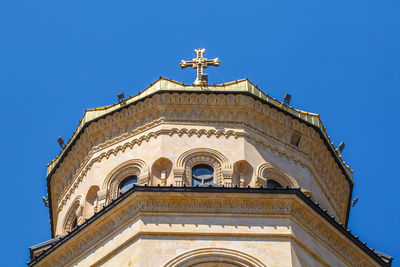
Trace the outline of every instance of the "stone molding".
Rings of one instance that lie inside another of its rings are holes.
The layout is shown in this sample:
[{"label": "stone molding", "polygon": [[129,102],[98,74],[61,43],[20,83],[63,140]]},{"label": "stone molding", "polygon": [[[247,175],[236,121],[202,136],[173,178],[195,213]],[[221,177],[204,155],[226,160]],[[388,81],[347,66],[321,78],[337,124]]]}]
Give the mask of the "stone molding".
[{"label": "stone molding", "polygon": [[106,205],[107,201],[107,196],[108,190],[106,189],[102,190],[99,190],[97,194],[98,198],[98,202],[97,209],[94,211],[96,212],[103,208],[102,207]]},{"label": "stone molding", "polygon": [[270,163],[267,162],[262,164],[257,168],[257,176],[256,185],[266,187],[266,184],[269,179],[274,180],[280,183],[283,187],[298,188],[299,188],[299,186],[295,179],[289,176],[282,171],[273,167]]},{"label": "stone molding", "polygon": [[[226,156],[225,156],[220,152],[216,150],[207,148],[195,148],[187,151],[181,154],[178,158],[176,162],[176,165],[179,169],[179,167],[184,167],[186,162],[194,155],[207,155],[212,157],[216,159],[220,162],[222,168],[229,169],[233,168],[232,167],[228,160]],[[198,137],[199,136],[204,133],[208,137],[212,135],[216,135],[211,131],[213,130],[206,131],[208,130],[201,130],[197,131],[197,133]],[[221,134],[225,134],[222,130]],[[191,131],[194,132],[195,134],[195,131]]]},{"label": "stone molding", "polygon": [[222,171],[223,179],[224,177],[223,184],[224,186],[228,187],[232,187],[234,186],[233,179],[233,169],[223,169]]},{"label": "stone molding", "polygon": [[[212,166],[214,170],[214,183],[220,185],[224,184],[224,170],[228,169],[232,169],[232,167],[228,160],[223,154],[216,150],[207,148],[194,148],[196,149],[191,149],[185,152],[177,158],[176,167],[177,171],[173,172],[177,174],[175,181],[179,181],[181,179],[182,183],[188,185],[192,185],[192,166],[203,163],[208,164]],[[182,168],[184,172],[182,173],[178,170],[182,170]],[[181,184],[176,184],[179,186]]]},{"label": "stone molding", "polygon": [[[99,163],[104,159],[108,159],[112,155],[116,156],[120,152],[124,152],[127,148],[132,149],[135,145],[139,145],[143,142],[148,142],[152,138],[156,139],[159,135],[167,135],[171,136],[175,134],[181,135],[186,134],[189,136],[195,136],[199,137],[205,133],[209,136],[214,135],[218,137],[224,136],[224,137],[228,138],[232,136],[236,138],[238,137],[235,132],[231,130],[227,131],[222,130],[188,129],[185,128],[181,129],[174,128],[170,129],[163,129],[140,136],[117,147],[103,152],[98,156],[94,158],[91,158],[96,152],[112,145],[128,138],[126,135],[121,141],[118,137],[113,144],[109,143],[105,146],[95,147],[85,159],[78,172],[80,174],[75,178],[74,178],[71,184],[62,194],[55,192],[53,196],[57,202],[57,211],[59,212],[66,203],[70,197],[75,191],[80,183],[94,164]],[[174,168],[174,172],[180,173],[180,168]],[[157,126],[153,122],[151,126]],[[174,174],[175,178],[180,174]],[[61,198],[57,199],[60,194]],[[115,168],[116,171],[119,168]]]},{"label": "stone molding", "polygon": [[[326,181],[319,176],[316,171],[310,163],[300,157],[296,158],[286,152],[278,147],[273,145],[254,135],[243,132],[236,132],[232,130],[227,131],[221,130],[211,130],[199,129],[201,130],[184,128],[182,129],[173,128],[171,129],[163,129],[140,136],[134,139],[102,153],[98,156],[90,160],[86,160],[85,168],[81,171],[81,175],[74,180],[68,191],[59,201],[57,207],[57,213],[60,211],[77,188],[79,184],[95,162],[100,163],[103,159],[107,159],[112,155],[116,156],[119,152],[123,152],[128,148],[132,149],[135,145],[139,145],[144,141],[148,141],[151,137],[156,139],[159,135],[167,135],[171,136],[175,134],[181,136],[186,133],[189,136],[195,136],[199,137],[204,134],[208,136],[214,135],[218,137],[224,136],[226,138],[232,137],[237,138],[242,137],[252,141],[259,145],[271,150],[288,159],[292,160],[296,163],[308,168],[315,178],[317,182],[321,187],[324,194],[335,211],[341,221],[345,218],[346,214],[346,202],[340,202],[336,199],[333,199],[329,191]],[[185,168],[174,168],[173,171],[175,179],[175,182],[180,181],[183,185],[185,174]],[[229,179],[229,172],[225,169],[221,171],[226,174],[227,181]],[[225,163],[227,167],[230,163]],[[118,167],[113,170],[117,171]],[[340,208],[340,203],[343,206]]]},{"label": "stone molding", "polygon": [[133,159],[122,163],[117,166],[108,174],[103,183],[102,190],[107,190],[107,198],[106,202],[107,204],[118,197],[118,187],[122,180],[129,176],[133,175],[137,176],[139,186],[148,183],[149,175],[149,170],[147,164],[143,160],[137,159]]},{"label": "stone molding", "polygon": [[221,258],[225,262],[231,263],[236,266],[251,267],[268,267],[257,259],[245,253],[238,251],[230,249],[222,248],[203,248],[189,251],[182,254],[176,257],[165,264],[164,267],[187,267],[202,263],[203,262],[221,262]]},{"label": "stone molding", "polygon": [[288,216],[293,219],[312,234],[316,240],[319,240],[332,250],[350,266],[361,267],[376,266],[373,260],[358,248],[317,214],[308,207],[294,195],[286,195],[287,198],[277,198],[275,195],[268,199],[264,193],[257,198],[253,195],[235,194],[228,196],[227,194],[209,193],[209,195],[191,193],[167,194],[154,194],[143,192],[135,192],[119,204],[119,208],[108,212],[112,212],[104,217],[95,224],[89,224],[71,239],[61,245],[39,262],[38,266],[64,266],[69,264],[74,260],[88,253],[91,248],[98,246],[112,234],[118,232],[129,221],[133,220],[141,214],[159,213],[164,214],[168,213],[181,215],[185,213],[212,214],[213,216],[236,215],[244,214],[248,217],[252,214],[256,216]]},{"label": "stone molding", "polygon": [[175,184],[179,186],[183,185],[184,183],[184,175],[185,171],[184,168],[174,168],[173,170],[174,180]]},{"label": "stone molding", "polygon": [[[74,191],[78,181],[86,174],[88,164],[94,153],[136,135],[165,121],[188,122],[199,124],[206,123],[210,125],[222,124],[226,125],[230,123],[248,127],[254,130],[259,134],[292,151],[299,154],[295,158],[292,154],[288,158],[309,166],[316,177],[320,177],[318,183],[336,211],[342,218],[346,217],[347,204],[350,189],[345,177],[316,130],[267,105],[246,95],[221,94],[177,93],[161,93],[149,98],[90,124],[84,131],[50,178],[51,182],[50,187],[53,206],[59,206],[60,200]],[[222,134],[220,130],[206,130],[201,128],[187,132],[177,129],[176,133],[182,134],[211,135],[218,136]],[[301,133],[302,137],[298,147],[290,146],[290,138],[293,131]],[[108,157],[135,144],[130,143],[116,149],[112,152],[104,152],[103,156]],[[136,145],[144,141],[148,142],[157,133],[152,133],[134,140]],[[278,148],[274,145],[264,144],[280,153],[285,154],[284,149]],[[197,108],[202,105],[208,108]],[[225,135],[230,133],[222,131]],[[56,212],[57,208],[52,211]]]},{"label": "stone molding", "polygon": [[65,217],[63,225],[63,234],[65,234],[73,230],[73,223],[76,218],[77,222],[77,223],[81,223],[83,216],[84,206],[83,201],[83,197],[80,195],[74,200]]}]

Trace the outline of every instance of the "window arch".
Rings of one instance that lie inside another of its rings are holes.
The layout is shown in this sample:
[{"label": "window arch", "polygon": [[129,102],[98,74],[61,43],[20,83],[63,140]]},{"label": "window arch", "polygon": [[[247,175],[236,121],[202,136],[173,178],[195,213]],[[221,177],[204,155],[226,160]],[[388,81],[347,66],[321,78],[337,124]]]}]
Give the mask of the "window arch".
[{"label": "window arch", "polygon": [[278,188],[282,188],[282,185],[278,182],[273,179],[268,179],[266,184],[267,186],[265,187],[270,188],[274,188],[272,189]]},{"label": "window arch", "polygon": [[299,188],[298,184],[294,178],[288,175],[282,171],[277,169],[273,167],[270,163],[267,162],[262,164],[258,167],[256,185],[259,186],[269,187],[268,185],[268,181],[272,180],[273,181],[269,182],[271,187],[272,187],[274,182],[280,184],[281,187],[286,188],[284,187]]},{"label": "window arch", "polygon": [[121,183],[127,178],[131,176],[136,176],[136,184],[147,184],[149,181],[149,173],[147,165],[143,160],[133,159],[120,164],[111,171],[107,176],[103,183],[102,190],[107,190],[106,204],[109,204],[112,200],[117,198],[119,196],[120,188]]},{"label": "window arch", "polygon": [[81,202],[82,198],[80,195],[72,204],[68,211],[64,221],[63,229],[65,233],[69,232],[75,229],[80,223],[83,213],[82,200]]},{"label": "window arch", "polygon": [[204,164],[198,164],[193,166],[192,169],[192,186],[201,186],[205,185],[212,184],[214,180],[214,169],[212,166],[202,163]]},{"label": "window arch", "polygon": [[137,180],[138,180],[136,175],[132,175],[127,177],[118,185],[119,194],[123,194],[127,192],[129,190],[136,184],[137,184]]},{"label": "window arch", "polygon": [[176,185],[191,184],[192,180],[192,169],[195,165],[204,164],[208,165],[212,167],[214,171],[213,178],[213,182],[217,185],[222,185],[224,182],[224,177],[228,174],[227,170],[231,170],[232,168],[227,158],[221,153],[215,150],[206,148],[196,148],[187,151],[180,155],[177,160],[174,170],[174,177]]},{"label": "window arch", "polygon": [[266,265],[256,258],[250,255],[243,252],[230,249],[222,248],[202,248],[186,252],[174,258],[165,264],[164,267],[173,267],[204,266],[224,266],[257,267],[266,267]]}]

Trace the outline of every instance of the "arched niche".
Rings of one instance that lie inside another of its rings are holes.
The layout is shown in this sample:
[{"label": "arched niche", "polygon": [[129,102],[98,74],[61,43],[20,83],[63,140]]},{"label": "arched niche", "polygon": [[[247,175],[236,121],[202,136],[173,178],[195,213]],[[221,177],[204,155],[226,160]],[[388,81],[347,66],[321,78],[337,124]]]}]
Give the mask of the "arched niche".
[{"label": "arched niche", "polygon": [[84,212],[85,216],[83,217],[88,218],[92,217],[97,210],[98,198],[98,191],[101,189],[97,186],[91,186],[86,195],[85,202],[85,210]]},{"label": "arched niche", "polygon": [[247,254],[243,252],[230,249],[220,248],[203,248],[186,252],[176,257],[165,264],[164,267],[209,267],[213,266],[228,267],[268,267],[259,260],[254,257]]},{"label": "arched niche", "polygon": [[243,187],[247,187],[251,183],[253,176],[254,169],[253,168],[246,160],[242,160],[236,162],[233,167],[233,186]]},{"label": "arched niche", "polygon": [[168,159],[164,157],[161,157],[154,162],[151,168],[151,185],[154,186],[160,185],[163,186],[167,185],[167,181],[171,174],[172,170],[172,162]]},{"label": "arched niche", "polygon": [[260,187],[261,186],[266,187],[267,185],[267,181],[271,179],[272,180],[278,183],[283,187],[298,188],[299,186],[295,179],[282,171],[278,169],[273,167],[270,163],[267,162],[262,164],[257,168],[257,175],[256,186]]}]

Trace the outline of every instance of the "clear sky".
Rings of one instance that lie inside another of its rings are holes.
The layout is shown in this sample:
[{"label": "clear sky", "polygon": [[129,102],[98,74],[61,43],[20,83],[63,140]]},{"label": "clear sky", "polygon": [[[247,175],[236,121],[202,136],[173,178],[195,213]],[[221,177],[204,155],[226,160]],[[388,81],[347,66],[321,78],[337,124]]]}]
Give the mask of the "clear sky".
[{"label": "clear sky", "polygon": [[194,58],[194,48],[207,48],[205,57],[221,59],[221,67],[207,69],[210,83],[222,83],[247,77],[269,95],[281,99],[286,91],[291,93],[293,107],[319,114],[329,134],[336,145],[341,141],[345,142],[344,159],[354,170],[354,196],[359,196],[359,203],[351,210],[349,228],[371,247],[395,257],[394,266],[400,266],[400,214],[399,152],[400,148],[399,103],[400,93],[400,0],[347,0],[325,1],[318,0],[208,1],[188,1],[68,0],[14,0],[0,2],[0,94],[2,115],[0,137],[2,154],[0,154],[2,207],[0,225],[2,241],[0,245],[1,260],[4,266],[23,266],[28,260],[28,247],[50,238],[48,209],[42,204],[42,195],[46,195],[45,166],[61,151],[56,141],[58,136],[69,139],[86,109],[116,103],[118,93],[124,91],[126,96],[135,95],[161,76],[191,84],[196,76],[193,69],[180,70],[179,60]]}]

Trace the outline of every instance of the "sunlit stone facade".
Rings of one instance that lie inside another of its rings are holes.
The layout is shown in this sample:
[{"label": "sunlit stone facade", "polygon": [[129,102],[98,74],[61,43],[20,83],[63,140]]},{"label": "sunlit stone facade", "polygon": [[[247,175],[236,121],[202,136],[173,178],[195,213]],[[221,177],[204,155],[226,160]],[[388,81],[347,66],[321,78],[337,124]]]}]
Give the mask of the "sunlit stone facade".
[{"label": "sunlit stone facade", "polygon": [[64,150],[48,167],[48,187],[52,234],[56,239],[51,247],[37,252],[30,265],[43,266],[316,266],[386,266],[387,261],[370,250],[346,230],[352,187],[352,172],[335,150],[326,133],[318,115],[296,110],[269,97],[247,80],[212,86],[187,85],[161,78],[139,95],[110,106],[87,111],[78,128]]}]

